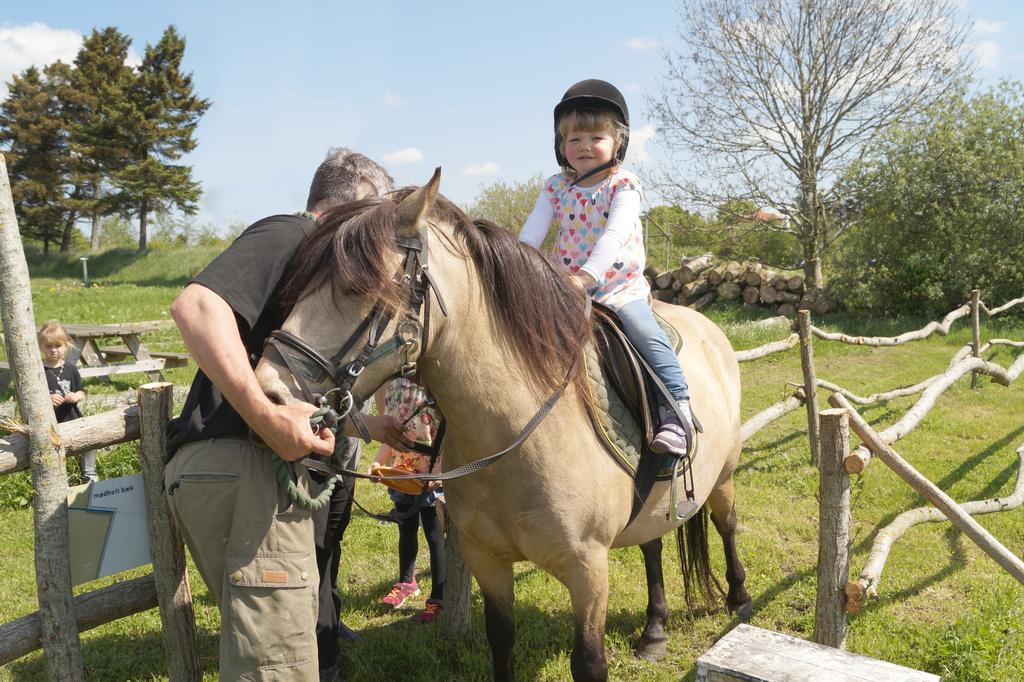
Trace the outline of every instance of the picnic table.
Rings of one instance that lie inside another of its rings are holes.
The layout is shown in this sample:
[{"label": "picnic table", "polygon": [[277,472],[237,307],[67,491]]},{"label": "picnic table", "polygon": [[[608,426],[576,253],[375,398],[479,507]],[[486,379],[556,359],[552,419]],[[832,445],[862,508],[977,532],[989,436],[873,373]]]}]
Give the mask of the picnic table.
[{"label": "picnic table", "polygon": [[[64,361],[78,365],[82,378],[96,377],[107,378],[116,374],[143,372],[153,381],[163,381],[162,369],[183,366],[188,363],[189,357],[187,353],[149,351],[139,337],[144,333],[174,327],[174,322],[170,320],[160,320],[129,323],[109,324],[64,324],[65,329],[71,337],[72,344]],[[7,362],[0,362],[0,394],[6,389],[13,376]],[[102,341],[120,338],[123,345],[100,345]]]}]

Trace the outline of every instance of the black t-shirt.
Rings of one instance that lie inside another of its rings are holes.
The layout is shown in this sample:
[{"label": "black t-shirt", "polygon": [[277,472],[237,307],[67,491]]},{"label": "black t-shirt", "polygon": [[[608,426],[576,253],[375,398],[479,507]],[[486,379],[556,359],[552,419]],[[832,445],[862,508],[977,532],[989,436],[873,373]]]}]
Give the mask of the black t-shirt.
[{"label": "black t-shirt", "polygon": [[[205,286],[223,298],[234,311],[241,338],[250,357],[258,359],[262,352],[265,339],[284,322],[284,312],[279,301],[280,290],[291,259],[301,242],[316,226],[310,219],[298,216],[278,215],[258,221],[246,229],[233,243],[190,282]],[[208,377],[199,369],[194,379],[181,414],[170,422],[168,428],[168,458],[182,445],[194,441],[218,437],[243,436],[248,433],[248,426]]]},{"label": "black t-shirt", "polygon": [[[82,381],[78,368],[65,362],[60,368],[55,368],[44,366],[44,372],[46,379],[49,393],[62,395],[82,391]],[[77,404],[65,403],[54,407],[57,421],[61,423],[83,417]]]}]

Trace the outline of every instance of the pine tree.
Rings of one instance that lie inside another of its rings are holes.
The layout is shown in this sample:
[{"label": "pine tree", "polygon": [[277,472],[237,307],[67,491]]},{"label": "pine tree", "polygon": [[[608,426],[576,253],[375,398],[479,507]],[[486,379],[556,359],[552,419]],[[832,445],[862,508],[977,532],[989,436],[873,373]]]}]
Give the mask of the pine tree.
[{"label": "pine tree", "polygon": [[93,252],[99,248],[100,218],[121,210],[127,197],[111,188],[109,179],[126,165],[128,158],[125,135],[121,131],[132,106],[129,96],[137,81],[135,73],[125,63],[132,40],[112,26],[101,30],[94,30],[84,41],[75,61],[75,67],[63,93],[65,101],[65,116],[69,132],[70,150],[73,158],[68,201],[80,214],[89,215],[92,223],[90,242]]},{"label": "pine tree", "polygon": [[60,104],[52,85],[35,66],[12,78],[8,97],[0,107],[0,143],[4,148],[21,233],[43,241],[44,253],[48,253],[50,242],[60,240],[65,209],[64,198],[64,184],[67,154],[66,141],[60,113]]},{"label": "pine tree", "polygon": [[130,105],[123,120],[122,134],[126,135],[129,151],[127,166],[115,173],[115,182],[131,205],[129,212],[139,216],[139,251],[147,249],[147,220],[150,212],[156,210],[168,211],[175,206],[187,214],[195,213],[202,190],[198,182],[193,180],[190,166],[173,163],[196,147],[194,132],[200,118],[210,106],[209,100],[198,98],[193,91],[192,76],[180,70],[186,42],[171,25],[155,46],[148,45],[134,86],[129,94]]}]

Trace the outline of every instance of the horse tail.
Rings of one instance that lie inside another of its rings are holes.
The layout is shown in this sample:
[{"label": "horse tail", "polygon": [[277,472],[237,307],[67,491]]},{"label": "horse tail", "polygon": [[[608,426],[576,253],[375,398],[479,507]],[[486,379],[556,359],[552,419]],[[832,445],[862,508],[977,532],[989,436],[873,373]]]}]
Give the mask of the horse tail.
[{"label": "horse tail", "polygon": [[709,558],[708,525],[708,507],[704,505],[697,514],[676,529],[677,545],[684,585],[684,593],[688,608],[694,609],[701,603],[710,606],[725,596],[723,589],[711,569]]}]

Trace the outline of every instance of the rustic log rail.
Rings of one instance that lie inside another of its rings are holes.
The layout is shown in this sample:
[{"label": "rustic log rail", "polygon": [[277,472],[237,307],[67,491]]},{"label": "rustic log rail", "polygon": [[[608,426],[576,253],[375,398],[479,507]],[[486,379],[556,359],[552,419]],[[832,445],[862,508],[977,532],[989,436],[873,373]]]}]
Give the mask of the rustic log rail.
[{"label": "rustic log rail", "polygon": [[[148,580],[127,581],[74,599],[72,591],[69,557],[66,452],[71,447],[83,450],[125,441],[130,433],[141,439],[140,456],[146,492],[147,517],[154,568],[152,583],[160,608],[169,676],[174,682],[200,679],[197,643],[182,542],[170,520],[161,491],[165,452],[164,436],[172,399],[170,383],[140,388],[140,406],[69,423],[66,428],[58,428],[38,353],[28,274],[4,159],[0,154],[0,299],[5,341],[21,410],[27,422],[0,443],[0,475],[31,467],[34,491],[35,567],[39,612],[0,626],[0,664],[42,646],[49,679],[78,681],[85,679],[78,627],[85,629],[146,608],[153,602]],[[145,353],[126,341],[138,358]]]},{"label": "rustic log rail", "polygon": [[[953,310],[940,321],[933,321],[921,329],[892,337],[868,337],[826,332],[810,324],[809,333],[821,339],[862,346],[889,347],[927,338],[933,334],[948,335],[952,323],[971,314],[973,305],[967,303]],[[861,397],[851,391],[815,377],[812,383],[806,377],[803,384],[789,383],[803,388],[803,396],[819,387],[842,394],[852,401],[864,405],[885,400],[917,394],[927,389],[943,375],[939,375],[910,386]],[[763,410],[746,421],[741,429],[742,441],[745,442],[764,426],[796,409],[800,405],[794,405],[794,396],[790,397]],[[795,332],[785,339],[768,343],[752,349],[734,352],[739,362],[748,362],[789,350],[800,342],[800,334]],[[973,339],[952,356],[946,372],[956,367],[965,358],[978,357],[997,346],[1024,348],[1024,342],[1006,339],[992,339],[978,347]],[[1005,371],[990,363],[987,367],[992,371],[993,380],[1005,385],[1020,373],[1016,363]],[[1024,302],[1024,296],[989,310],[979,298],[974,309],[983,312],[992,317]],[[871,456],[862,448],[851,455],[865,460]],[[983,374],[989,373],[972,367],[969,371]],[[802,365],[806,374],[806,360],[802,358]]]},{"label": "rustic log rail", "polygon": [[[877,433],[841,395],[834,394],[829,402],[848,413],[850,426],[874,454],[916,491],[932,503],[936,510],[963,532],[1015,579],[1024,585],[1024,561],[1011,552],[971,517],[971,510],[960,505],[921,474],[889,446],[881,434]],[[888,538],[883,538],[877,548],[873,548],[868,567],[857,582],[848,584],[845,592],[849,600],[848,611],[855,612],[862,605],[864,596],[876,592],[880,572],[892,541]],[[982,502],[975,507],[974,513],[999,511],[1019,506],[1020,500],[1015,500],[1017,504],[1008,506],[994,500]],[[1012,497],[1019,497],[1023,490],[1018,469],[1018,480]],[[930,520],[931,512],[922,513],[918,510],[911,510],[924,520]],[[1018,451],[1019,461],[1024,461],[1024,445]],[[907,524],[905,519],[900,525]]]},{"label": "rustic log rail", "polygon": [[[943,373],[932,378],[921,397],[901,419],[878,434],[886,443],[891,443],[904,437],[919,424],[935,404],[939,396],[965,374],[972,372],[977,372],[990,376],[994,382],[1008,387],[1024,370],[1024,352],[1006,369],[996,364],[979,358],[969,357],[965,358]],[[846,460],[846,470],[850,473],[859,473],[866,467],[871,458],[871,450],[862,445],[849,454]],[[830,405],[837,406],[833,399],[838,393],[829,398]]]},{"label": "rustic log rail", "polygon": [[[992,339],[982,345],[980,335],[980,312],[996,315],[1024,302],[1019,298],[993,309],[986,308],[977,291],[972,291],[971,302],[952,311],[939,322],[932,322],[921,329],[892,337],[868,337],[826,333],[810,324],[809,313],[801,311],[799,333],[751,350],[735,353],[741,362],[757,359],[792,348],[794,335],[801,344],[804,383],[789,383],[796,391],[786,399],[754,415],[741,426],[741,441],[746,442],[764,426],[808,403],[806,396],[820,387],[832,393],[828,402],[835,408],[815,415],[808,409],[808,430],[812,451],[819,444],[820,506],[818,581],[815,621],[815,641],[842,648],[845,638],[845,613],[857,613],[866,598],[876,596],[878,583],[892,544],[915,524],[949,519],[1018,580],[1024,584],[1024,563],[973,521],[970,515],[1010,510],[1024,505],[1024,444],[1018,450],[1018,477],[1010,496],[956,504],[895,453],[888,445],[906,435],[922,421],[944,391],[965,375],[988,375],[993,382],[1008,386],[1024,372],[1024,353],[1019,353],[1006,368],[981,356],[995,347],[1024,349],[1024,341]],[[943,372],[916,383],[864,397],[828,381],[817,378],[813,364],[812,337],[863,346],[895,346],[926,338],[934,334],[947,335],[953,322],[970,314],[972,340],[956,351]],[[877,534],[863,572],[856,581],[849,581],[849,475],[863,471],[873,452],[936,507],[924,507],[904,512]],[[899,420],[878,434],[862,420],[850,402],[865,405],[918,394],[922,396]],[[865,443],[850,453],[846,435],[852,427]],[[811,426],[820,425],[820,438]]]},{"label": "rustic log rail", "polygon": [[[879,530],[873,543],[866,562],[857,581],[858,591],[868,598],[877,597],[877,589],[885,563],[893,544],[912,527],[921,523],[946,521],[947,519],[938,508],[928,506],[911,509],[900,514],[886,526]],[[1016,451],[1018,458],[1017,476],[1014,488],[1010,495],[983,500],[976,500],[960,503],[960,508],[965,512],[972,515],[986,514],[1007,511],[1021,507],[1024,502],[1024,443]]]},{"label": "rustic log rail", "polygon": [[[151,575],[122,582],[76,597],[73,602],[73,616],[81,631],[159,606],[170,680],[195,680],[201,677],[198,661],[198,646],[182,541],[167,511],[161,490],[165,453],[164,435],[170,412],[172,390],[170,384],[158,383],[139,387],[139,404],[57,425],[57,440],[66,444],[66,451],[72,454],[134,440],[140,440],[140,463],[146,487],[147,515],[153,571]],[[37,612],[0,626],[0,666],[40,647],[43,617]],[[17,432],[0,439],[0,475],[28,469],[29,447],[26,432]],[[36,546],[50,541],[37,535]]]}]

